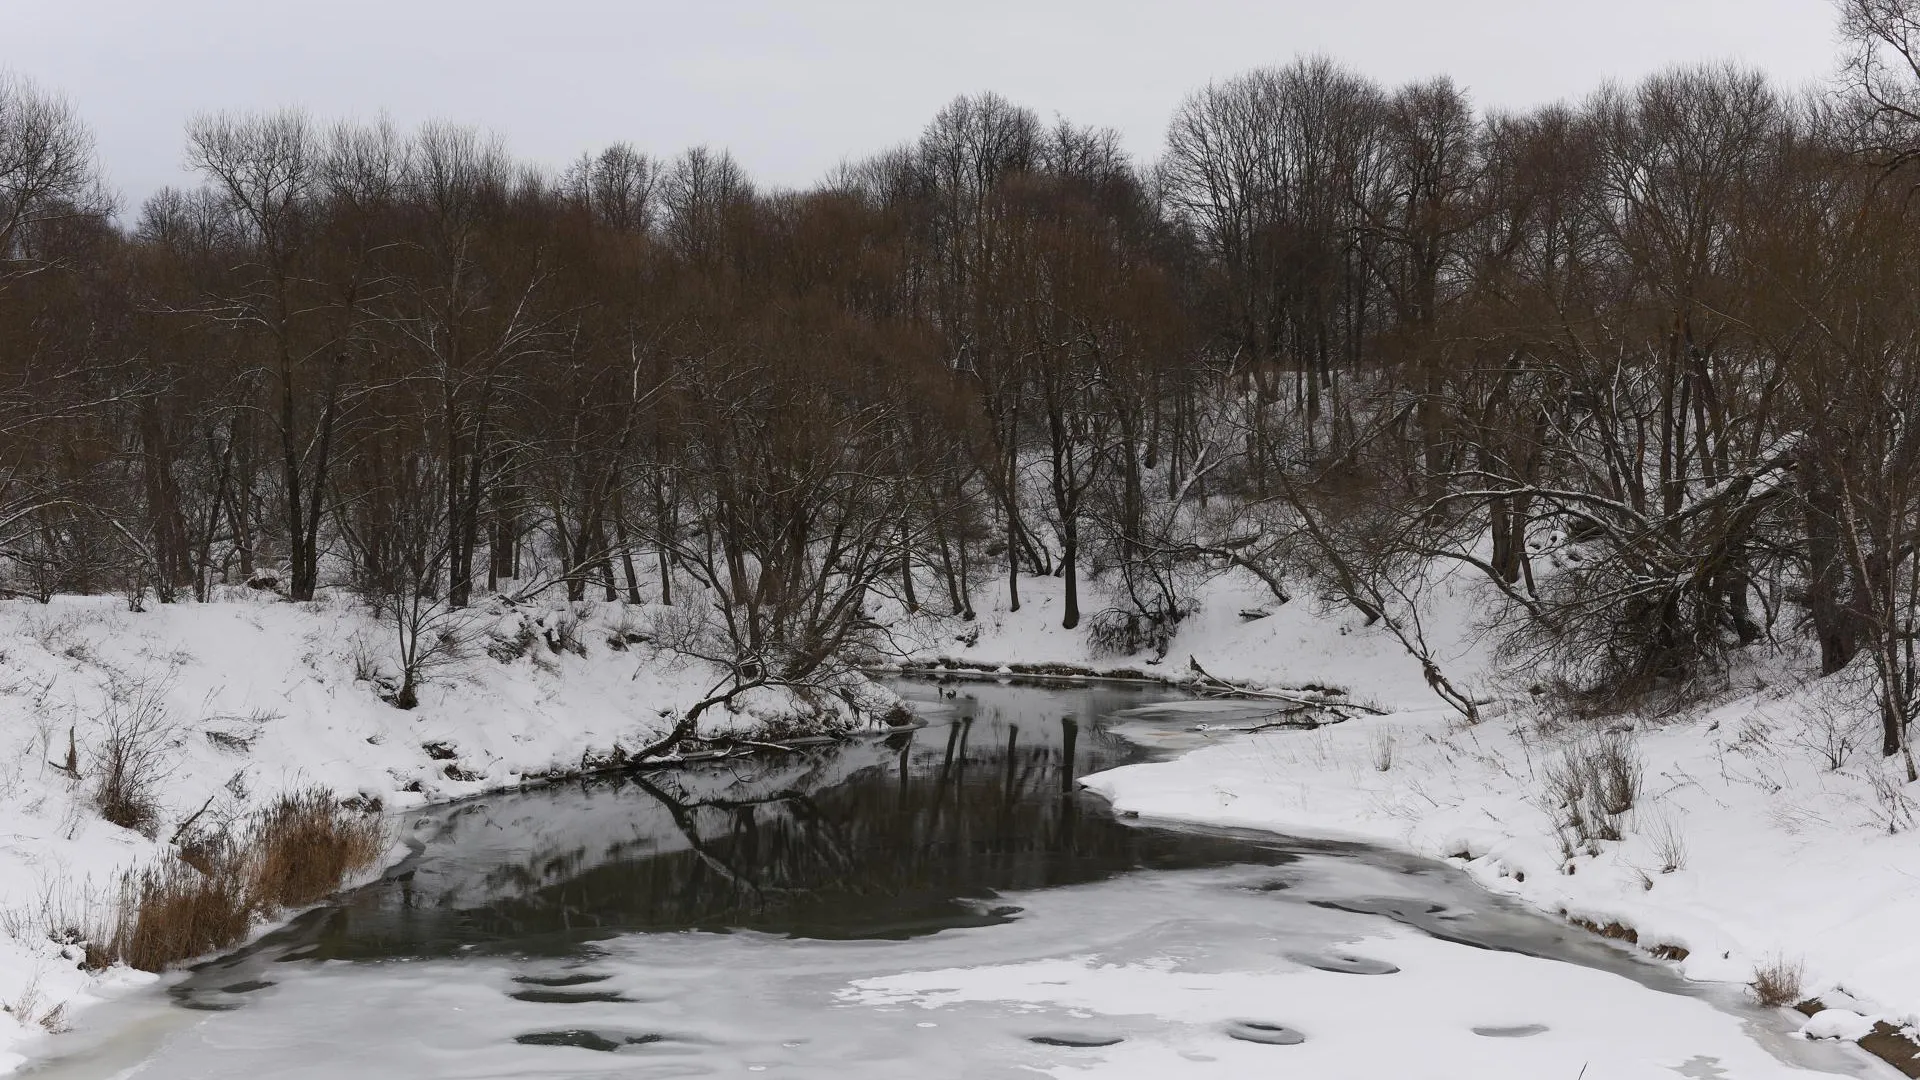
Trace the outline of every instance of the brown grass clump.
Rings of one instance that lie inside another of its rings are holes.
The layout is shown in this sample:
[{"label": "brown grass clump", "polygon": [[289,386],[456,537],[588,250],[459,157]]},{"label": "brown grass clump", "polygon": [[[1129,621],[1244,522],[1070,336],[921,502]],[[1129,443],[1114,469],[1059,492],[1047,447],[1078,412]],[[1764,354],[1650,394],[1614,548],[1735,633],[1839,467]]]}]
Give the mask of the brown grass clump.
[{"label": "brown grass clump", "polygon": [[159,972],[174,964],[231,946],[245,937],[256,918],[315,903],[337,889],[346,878],[376,863],[384,849],[385,833],[380,817],[341,806],[329,791],[314,789],[283,796],[237,838],[203,838],[157,865],[122,877],[115,920],[106,932],[89,935],[87,963],[98,968],[120,961],[138,969]]},{"label": "brown grass clump", "polygon": [[177,857],[122,878],[119,916],[101,955],[89,959],[118,960],[138,969],[158,972],[179,961],[211,952],[241,939],[250,927],[254,908],[248,897],[245,875],[240,871],[231,852],[202,872]]},{"label": "brown grass clump", "polygon": [[1777,956],[1757,966],[1749,986],[1759,1004],[1765,1007],[1774,1008],[1793,1005],[1802,999],[1803,963]]},{"label": "brown grass clump", "polygon": [[385,836],[379,818],[342,807],[327,790],[314,789],[284,796],[262,816],[252,835],[252,899],[263,910],[307,906],[333,892],[347,877],[373,864],[382,853]]}]

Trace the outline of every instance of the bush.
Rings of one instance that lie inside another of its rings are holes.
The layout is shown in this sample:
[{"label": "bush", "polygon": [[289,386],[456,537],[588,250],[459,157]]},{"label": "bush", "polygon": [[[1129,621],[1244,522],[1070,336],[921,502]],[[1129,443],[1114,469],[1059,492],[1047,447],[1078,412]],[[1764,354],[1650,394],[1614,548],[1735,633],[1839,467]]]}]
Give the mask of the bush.
[{"label": "bush", "polygon": [[1802,1000],[1803,964],[1797,960],[1793,961],[1777,956],[1756,967],[1753,980],[1748,984],[1757,1002],[1764,1007],[1775,1008],[1794,1005]]},{"label": "bush", "polygon": [[93,762],[95,777],[92,799],[103,818],[116,825],[152,835],[159,817],[158,790],[167,773],[166,748],[173,730],[157,692],[143,687],[127,695],[116,695],[103,719],[104,735]]},{"label": "bush", "polygon": [[513,627],[511,634],[503,633],[499,627],[494,628],[485,647],[486,654],[496,661],[504,664],[514,662],[529,654],[539,637],[531,623],[523,617],[516,617],[512,619]]},{"label": "bush", "polygon": [[1090,645],[1097,653],[1115,656],[1129,656],[1151,649],[1157,658],[1166,655],[1179,622],[1193,611],[1192,603],[1183,603],[1171,611],[1139,611],[1122,608],[1107,608],[1088,617],[1086,631]]},{"label": "bush", "polygon": [[583,657],[588,654],[586,646],[580,635],[581,619],[572,611],[563,609],[550,612],[543,620],[545,642],[556,655],[567,651]]}]

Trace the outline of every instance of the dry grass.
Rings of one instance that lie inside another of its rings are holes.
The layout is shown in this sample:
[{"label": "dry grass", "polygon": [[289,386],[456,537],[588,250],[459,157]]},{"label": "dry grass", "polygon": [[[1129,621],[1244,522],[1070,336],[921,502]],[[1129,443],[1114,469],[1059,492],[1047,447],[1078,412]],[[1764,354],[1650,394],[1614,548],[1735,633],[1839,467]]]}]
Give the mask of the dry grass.
[{"label": "dry grass", "polygon": [[207,954],[242,939],[251,926],[254,909],[249,897],[241,853],[228,851],[202,871],[177,857],[123,877],[117,919],[104,943],[103,961],[120,961],[138,969],[158,972],[181,960]]},{"label": "dry grass", "polygon": [[380,818],[343,808],[328,791],[316,789],[284,796],[258,821],[251,838],[252,870],[251,892],[254,905],[264,910],[307,906],[330,894],[347,877],[373,864],[382,853],[385,837]]},{"label": "dry grass", "polygon": [[1372,763],[1375,770],[1384,773],[1392,769],[1395,757],[1396,740],[1392,731],[1376,728],[1372,733],[1371,741]]},{"label": "dry grass", "polygon": [[1652,822],[1646,835],[1660,864],[1660,873],[1669,874],[1685,868],[1688,851],[1681,825],[1675,817],[1663,815]]},{"label": "dry grass", "polygon": [[286,795],[255,819],[239,838],[203,839],[160,864],[123,876],[111,926],[89,936],[88,966],[101,967],[117,961],[142,970],[160,971],[180,962],[228,947],[244,938],[255,919],[319,901],[354,874],[376,863],[387,839],[379,817],[341,806],[329,791],[314,789]]},{"label": "dry grass", "polygon": [[1776,956],[1756,967],[1749,987],[1758,1003],[1764,1007],[1775,1008],[1793,1005],[1802,1000],[1803,962]]},{"label": "dry grass", "polygon": [[56,1003],[49,1006],[42,1000],[39,978],[31,978],[13,999],[0,1004],[0,1011],[13,1016],[24,1025],[36,1025],[53,1034],[59,1034],[68,1030],[66,1003]]},{"label": "dry grass", "polygon": [[1558,828],[1583,842],[1621,840],[1621,819],[1638,803],[1643,787],[1643,766],[1631,735],[1615,733],[1597,739],[1580,741],[1566,748],[1557,761],[1549,765],[1545,773],[1545,803],[1555,815]]}]

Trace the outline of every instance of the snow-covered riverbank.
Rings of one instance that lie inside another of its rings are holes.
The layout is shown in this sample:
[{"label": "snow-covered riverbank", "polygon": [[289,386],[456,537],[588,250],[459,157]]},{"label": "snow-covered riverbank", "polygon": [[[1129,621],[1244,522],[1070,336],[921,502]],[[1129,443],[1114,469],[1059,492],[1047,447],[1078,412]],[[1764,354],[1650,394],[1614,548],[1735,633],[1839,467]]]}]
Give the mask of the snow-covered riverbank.
[{"label": "snow-covered riverbank", "polygon": [[[1908,1029],[1920,1023],[1920,945],[1911,930],[1920,899],[1920,807],[1896,763],[1880,759],[1869,688],[1848,672],[1825,680],[1812,678],[1813,659],[1781,649],[1755,648],[1724,684],[1672,715],[1572,721],[1535,702],[1513,672],[1501,677],[1472,629],[1470,580],[1427,612],[1426,630],[1449,677],[1496,701],[1476,726],[1438,704],[1414,662],[1391,636],[1348,610],[1314,610],[1308,599],[1275,608],[1257,584],[1225,578],[1213,585],[1199,615],[1183,625],[1161,667],[1179,674],[1193,656],[1214,675],[1269,686],[1331,686],[1390,711],[1318,730],[1200,736],[1208,745],[1168,762],[1127,767],[1086,781],[1122,809],[1151,818],[1362,840],[1456,861],[1491,889],[1627,938],[1696,979],[1749,983],[1759,968],[1802,969],[1802,995],[1861,1015],[1828,1014],[1815,1030],[1866,1030],[1877,1020]],[[1057,629],[1058,595],[1043,581],[1028,585],[1025,611],[982,613],[978,632],[944,623],[921,638],[919,658],[946,656],[975,665],[1046,661],[1111,666],[1142,661],[1095,656],[1080,635]],[[1572,750],[1623,739],[1641,763],[1640,795],[1614,823],[1621,839],[1583,838],[1568,828],[1554,780]]]},{"label": "snow-covered riverbank", "polygon": [[[585,757],[639,748],[719,682],[719,671],[648,644],[656,609],[586,604],[487,609],[462,622],[459,664],[440,667],[410,712],[381,700],[393,677],[393,628],[347,600],[299,605],[237,590],[221,603],[154,605],[136,614],[118,598],[58,598],[50,605],[0,602],[0,1005],[0,1074],[19,1066],[24,1045],[65,1024],[86,1004],[153,977],[119,968],[98,975],[80,969],[78,947],[54,941],[59,930],[98,927],[123,872],[162,858],[182,822],[240,821],[287,792],[319,787],[390,811],[516,785],[527,777],[581,766]],[[107,823],[93,804],[100,759],[116,733],[151,753],[156,808],[148,834]],[[788,692],[763,688],[706,715],[702,732],[746,729],[823,706],[801,702]],[[66,771],[70,745],[79,776]]]},{"label": "snow-covered riverbank", "polygon": [[[1763,966],[1804,966],[1804,992],[1859,1015],[1905,1027],[1920,1019],[1920,952],[1906,924],[1920,904],[1920,852],[1913,790],[1879,759],[1863,685],[1811,678],[1808,657],[1756,648],[1723,687],[1674,715],[1571,722],[1535,702],[1512,673],[1499,677],[1475,622],[1471,579],[1442,592],[1423,629],[1449,679],[1497,702],[1474,727],[1437,705],[1418,664],[1393,637],[1349,609],[1319,607],[1308,597],[1277,606],[1259,583],[1227,577],[1214,582],[1164,658],[1100,656],[1058,623],[1058,582],[1029,578],[1023,612],[986,611],[973,623],[922,617],[892,627],[905,660],[945,658],[988,669],[1007,663],[1129,667],[1182,678],[1192,658],[1218,677],[1270,686],[1330,688],[1387,711],[1316,731],[1242,735],[1190,730],[1180,742],[1204,744],[1180,759],[1098,775],[1088,785],[1141,816],[1355,838],[1457,861],[1489,888],[1637,941],[1693,978],[1746,983]],[[47,930],[97,911],[120,872],[161,856],[174,829],[197,811],[237,820],[286,791],[320,785],[394,810],[490,790],[647,740],[715,683],[718,672],[648,645],[650,610],[588,605],[492,612],[468,628],[467,660],[426,686],[418,709],[403,712],[381,700],[391,630],[348,603],[298,605],[239,595],[217,604],[165,606],[134,614],[112,598],[0,604],[0,903],[0,1003],[0,1072],[18,1064],[21,1045],[92,1000],[150,978],[123,970],[89,976]],[[166,720],[157,839],[106,824],[90,804],[92,763],[111,727],[149,704]],[[1571,749],[1626,737],[1643,768],[1638,799],[1616,822],[1620,840],[1570,835],[1551,780]],[[716,728],[751,726],[804,708],[793,696],[764,690],[711,717]],[[1841,1031],[1866,1022],[1833,1013],[1822,1026]],[[64,772],[70,730],[82,777]]]}]

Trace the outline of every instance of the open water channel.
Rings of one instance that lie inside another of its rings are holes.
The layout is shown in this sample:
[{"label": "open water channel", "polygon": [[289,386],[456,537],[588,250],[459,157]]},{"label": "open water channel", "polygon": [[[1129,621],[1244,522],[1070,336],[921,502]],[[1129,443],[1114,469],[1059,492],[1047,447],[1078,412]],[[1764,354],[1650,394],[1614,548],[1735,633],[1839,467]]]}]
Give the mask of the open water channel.
[{"label": "open water channel", "polygon": [[1663,967],[1481,890],[1452,867],[1374,848],[1121,821],[1074,780],[1145,754],[1117,732],[1156,733],[1249,713],[1248,703],[1168,709],[1172,694],[1123,686],[1045,688],[979,683],[944,698],[930,683],[901,686],[924,702],[930,726],[883,738],[470,801],[413,814],[400,825],[413,854],[372,884],[347,892],[246,948],[152,991],[89,1011],[55,1057],[29,1069],[36,1080],[137,1076],[143,1080],[656,1077],[921,1078],[1031,1076],[1565,1079],[1891,1075],[1852,1050],[1793,1039],[1781,1018],[1742,1006],[1735,991],[1687,985]]}]

